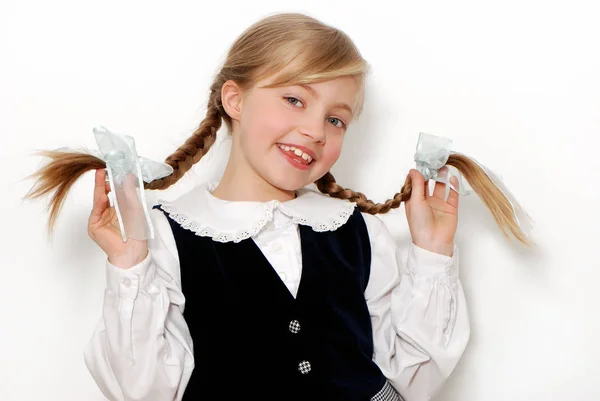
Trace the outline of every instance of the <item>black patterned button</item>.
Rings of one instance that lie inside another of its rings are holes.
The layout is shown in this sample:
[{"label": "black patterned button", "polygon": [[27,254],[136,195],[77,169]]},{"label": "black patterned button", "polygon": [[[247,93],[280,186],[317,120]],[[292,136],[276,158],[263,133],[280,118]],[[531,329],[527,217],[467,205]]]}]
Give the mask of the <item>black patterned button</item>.
[{"label": "black patterned button", "polygon": [[299,332],[301,327],[299,322],[297,321],[299,320],[291,320],[289,324],[289,330],[290,332],[295,334]]},{"label": "black patterned button", "polygon": [[303,361],[298,364],[298,371],[302,374],[308,374],[311,370],[311,366],[310,362],[306,361]]}]

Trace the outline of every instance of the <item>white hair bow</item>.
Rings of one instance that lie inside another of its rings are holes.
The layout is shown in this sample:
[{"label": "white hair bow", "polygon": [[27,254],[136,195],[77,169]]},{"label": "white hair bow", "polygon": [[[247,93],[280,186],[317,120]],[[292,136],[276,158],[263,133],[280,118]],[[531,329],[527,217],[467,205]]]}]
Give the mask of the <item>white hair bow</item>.
[{"label": "white hair bow", "polygon": [[[445,166],[451,152],[450,147],[452,143],[451,139],[445,138],[422,132],[420,132],[414,159],[416,163],[416,168],[424,177],[425,181],[432,180],[446,184],[445,189],[445,201],[448,197],[451,189],[462,195],[466,195],[470,193],[465,187],[462,176],[458,170],[452,166]],[[450,181],[451,176],[456,176],[459,185],[457,189]]]},{"label": "white hair bow", "polygon": [[[142,240],[154,237],[154,230],[149,213],[144,192],[144,182],[149,183],[155,180],[172,174],[173,168],[168,164],[151,160],[137,155],[134,138],[130,136],[111,132],[103,126],[92,129],[98,146],[98,150],[88,150],[89,153],[103,160],[106,164],[107,178],[111,189],[108,195],[110,205],[115,208],[123,241],[126,242],[128,237],[133,239]],[[56,150],[69,151],[68,147]]]},{"label": "white hair bow", "polygon": [[[450,154],[459,154],[470,159],[481,168],[495,185],[504,195],[511,205],[515,219],[526,236],[531,229],[531,225],[525,224],[531,220],[527,214],[521,207],[500,178],[489,169],[471,157],[455,151],[451,151],[452,141],[453,140],[424,132],[420,132],[415,154],[413,159],[416,163],[416,169],[424,176],[425,180],[433,180],[445,184],[445,200],[447,201],[450,189],[455,191],[461,195],[467,195],[473,192],[466,188],[465,181],[459,171],[453,166],[446,166]],[[458,189],[450,183],[450,179],[453,175],[458,181]]]}]

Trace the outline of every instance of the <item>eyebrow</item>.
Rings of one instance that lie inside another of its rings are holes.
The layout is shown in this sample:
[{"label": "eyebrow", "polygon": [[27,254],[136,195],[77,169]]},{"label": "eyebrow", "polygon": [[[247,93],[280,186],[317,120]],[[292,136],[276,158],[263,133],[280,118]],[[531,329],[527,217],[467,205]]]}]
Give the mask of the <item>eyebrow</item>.
[{"label": "eyebrow", "polygon": [[[299,84],[297,85],[301,87],[308,91],[308,92],[312,94],[312,96],[318,99],[320,98],[318,92],[316,91],[310,86],[306,84]],[[351,107],[345,103],[336,103],[335,105],[334,103],[334,108],[341,108],[347,110],[353,117],[353,111]]]}]

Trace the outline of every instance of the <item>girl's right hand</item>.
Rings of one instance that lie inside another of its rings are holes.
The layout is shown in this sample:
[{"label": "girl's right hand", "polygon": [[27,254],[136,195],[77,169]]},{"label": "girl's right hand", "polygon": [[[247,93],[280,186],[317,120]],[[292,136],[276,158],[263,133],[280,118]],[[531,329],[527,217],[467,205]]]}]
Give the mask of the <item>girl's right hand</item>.
[{"label": "girl's right hand", "polygon": [[116,212],[114,207],[110,207],[109,200],[107,195],[110,191],[110,185],[105,180],[106,171],[103,169],[97,169],[95,175],[95,182],[93,206],[88,222],[88,235],[107,255],[110,263],[121,268],[129,268],[139,263],[145,259],[148,253],[148,241],[129,238],[124,243],[123,241]]}]

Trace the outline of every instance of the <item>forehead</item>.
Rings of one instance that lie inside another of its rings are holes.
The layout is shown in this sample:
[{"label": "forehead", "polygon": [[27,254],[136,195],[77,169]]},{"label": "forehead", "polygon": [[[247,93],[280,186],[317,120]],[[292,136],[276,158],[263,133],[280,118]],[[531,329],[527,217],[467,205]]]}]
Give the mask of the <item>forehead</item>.
[{"label": "forehead", "polygon": [[330,80],[313,83],[301,84],[298,85],[310,92],[315,97],[325,96],[340,97],[355,97],[358,91],[358,84],[354,78],[350,77],[341,77]]}]

